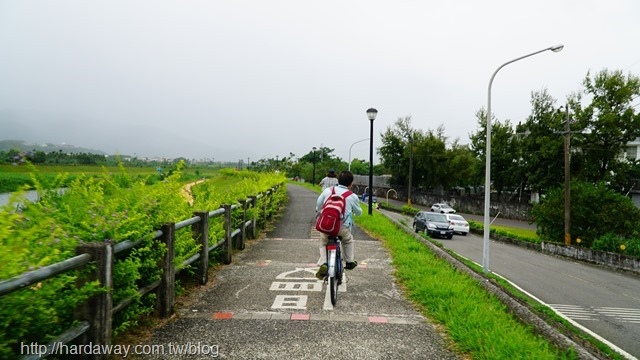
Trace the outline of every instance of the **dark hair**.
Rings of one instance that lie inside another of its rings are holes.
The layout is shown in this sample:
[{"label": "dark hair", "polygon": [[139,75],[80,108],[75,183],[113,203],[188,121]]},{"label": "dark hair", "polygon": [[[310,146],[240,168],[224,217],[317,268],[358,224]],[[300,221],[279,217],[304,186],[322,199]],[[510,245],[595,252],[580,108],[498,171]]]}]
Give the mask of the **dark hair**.
[{"label": "dark hair", "polygon": [[330,177],[336,177],[335,170],[331,169],[328,172],[327,176]]},{"label": "dark hair", "polygon": [[354,178],[353,174],[349,171],[343,171],[339,174],[338,179],[339,186],[340,185],[347,186],[351,185],[354,179]]}]

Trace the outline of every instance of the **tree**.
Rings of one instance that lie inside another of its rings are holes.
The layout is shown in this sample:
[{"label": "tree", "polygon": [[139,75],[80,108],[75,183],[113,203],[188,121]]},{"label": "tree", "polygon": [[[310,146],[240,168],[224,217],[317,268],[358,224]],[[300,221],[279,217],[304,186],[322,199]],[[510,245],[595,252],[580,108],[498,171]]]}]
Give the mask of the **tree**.
[{"label": "tree", "polygon": [[409,159],[409,154],[408,141],[410,134],[417,135],[411,128],[410,124],[411,120],[411,116],[399,117],[393,125],[387,127],[384,133],[381,134],[381,138],[382,146],[377,149],[379,153],[384,167],[389,170],[392,176],[392,183],[400,185],[408,185]]},{"label": "tree", "polygon": [[451,180],[449,186],[464,186],[478,184],[473,180],[479,169],[481,167],[474,155],[467,145],[460,145],[457,140],[452,144],[451,149],[447,150],[447,164],[446,169],[448,174],[447,178]]},{"label": "tree", "polygon": [[640,114],[636,113],[635,109],[632,103],[640,94],[640,78],[630,74],[625,77],[621,71],[609,71],[605,69],[593,76],[589,72],[583,82],[585,88],[584,92],[591,98],[591,102],[583,108],[581,104],[581,94],[575,94],[572,100],[576,122],[576,128],[583,133],[572,138],[572,142],[580,151],[575,157],[580,167],[580,176],[589,182],[610,181],[623,169],[619,157],[628,142],[640,137]]},{"label": "tree", "polygon": [[369,173],[369,162],[361,159],[354,158],[351,162],[351,168],[350,166],[351,172],[355,175],[368,175]]},{"label": "tree", "polygon": [[448,165],[448,156],[446,148],[446,138],[444,135],[444,129],[441,125],[436,131],[428,130],[425,135],[420,132],[416,132],[414,136],[413,155],[413,159],[415,179],[414,185],[432,189],[437,187],[448,189],[453,183],[453,179],[449,178]]},{"label": "tree", "polygon": [[[517,153],[516,142],[514,139],[514,132],[508,120],[501,122],[494,118],[492,113],[491,161],[491,186],[497,191],[499,196],[506,189],[516,189],[520,182],[518,177],[517,158],[513,155]],[[471,144],[471,149],[476,156],[479,162],[486,163],[486,130],[487,126],[486,115],[486,111],[483,108],[476,113],[479,125],[479,130],[474,134],[470,134]]]},{"label": "tree", "polygon": [[[579,237],[585,247],[589,247],[593,241],[608,233],[613,233],[623,237],[633,237],[637,231],[637,225],[640,220],[640,210],[633,203],[631,199],[617,193],[610,189],[602,182],[595,185],[581,181],[571,181],[571,228],[572,240]],[[558,187],[549,191],[543,201],[535,204],[531,212],[538,229],[538,234],[544,239],[563,243],[564,233],[564,187]],[[616,214],[624,214],[624,216],[613,216]]]},{"label": "tree", "polygon": [[545,89],[538,92],[533,92],[531,100],[532,110],[525,123],[516,127],[516,139],[519,156],[518,160],[520,171],[521,182],[523,187],[528,184],[531,191],[542,192],[562,184],[564,176],[564,139],[562,135],[566,114],[556,108],[556,101]]}]

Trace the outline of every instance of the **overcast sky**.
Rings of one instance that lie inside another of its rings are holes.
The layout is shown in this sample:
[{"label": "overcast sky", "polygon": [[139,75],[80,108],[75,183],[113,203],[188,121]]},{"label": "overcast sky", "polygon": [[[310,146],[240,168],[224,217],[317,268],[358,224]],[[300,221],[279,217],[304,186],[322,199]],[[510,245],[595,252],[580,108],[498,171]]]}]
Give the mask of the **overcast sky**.
[{"label": "overcast sky", "polygon": [[[443,125],[448,139],[469,143],[469,134],[478,130],[476,111],[487,106],[487,86],[492,73],[504,62],[560,43],[566,46],[559,54],[548,51],[509,65],[498,72],[492,88],[492,110],[499,120],[523,121],[530,113],[530,94],[545,88],[563,105],[568,94],[579,90],[586,74],[608,69],[640,74],[640,0],[542,0],[530,1],[494,0],[424,1],[261,1],[132,1],[0,0],[0,139],[71,144],[126,155],[201,158],[230,161],[304,155],[314,147],[324,146],[335,149],[334,154],[347,161],[351,144],[370,136],[366,109],[374,106],[379,112],[374,124],[374,147],[380,147],[380,134],[400,117],[411,115],[413,127],[425,131]],[[368,140],[354,145],[350,158],[368,159]]]}]

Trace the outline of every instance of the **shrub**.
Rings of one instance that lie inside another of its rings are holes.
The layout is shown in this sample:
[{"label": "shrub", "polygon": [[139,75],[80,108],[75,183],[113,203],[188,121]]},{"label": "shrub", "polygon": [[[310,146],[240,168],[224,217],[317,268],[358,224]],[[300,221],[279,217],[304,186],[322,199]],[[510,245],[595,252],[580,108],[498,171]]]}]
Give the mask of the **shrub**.
[{"label": "shrub", "polygon": [[[0,208],[0,281],[74,256],[76,247],[83,242],[103,241],[108,239],[118,242],[126,240],[142,240],[142,244],[124,254],[117,254],[113,270],[114,278],[114,305],[131,296],[137,300],[115,315],[113,324],[114,332],[119,333],[136,324],[138,317],[154,310],[154,294],[139,298],[138,289],[159,279],[161,271],[157,264],[166,251],[165,247],[152,237],[153,232],[163,224],[180,221],[191,217],[193,212],[218,209],[223,202],[236,203],[238,199],[257,194],[285,181],[284,177],[276,174],[258,174],[246,172],[226,172],[224,176],[228,179],[219,190],[207,182],[195,192],[195,202],[192,207],[182,193],[182,164],[162,181],[150,186],[148,177],[131,176],[121,165],[119,173],[112,174],[105,170],[102,174],[89,176],[79,175],[72,178],[64,174],[51,177],[40,176],[35,168],[30,178],[38,192],[40,200],[31,204],[18,194],[14,196],[9,204]],[[75,285],[80,272],[70,272],[0,297],[0,358],[12,358],[21,341],[47,343],[73,324],[73,309],[80,303],[102,289],[95,282],[78,289]],[[187,227],[176,232],[175,253],[176,270],[183,269],[182,262],[200,250]],[[280,187],[270,200],[264,200],[268,213],[275,213],[286,196],[286,187]],[[220,217],[216,217],[210,224],[210,244],[214,244],[225,235]],[[258,215],[263,208],[261,204],[250,210]],[[240,219],[236,214],[233,227],[238,228]],[[65,192],[57,191],[62,185],[69,183]]]},{"label": "shrub", "polygon": [[591,245],[591,249],[596,250],[610,252],[619,253],[631,256],[640,257],[640,238],[628,238],[612,233],[607,233],[594,241]]},{"label": "shrub", "polygon": [[407,205],[403,205],[402,208],[401,212],[407,215],[414,216],[420,211],[420,210]]},{"label": "shrub", "polygon": [[[597,239],[609,233],[614,233],[622,237],[634,237],[637,232],[637,225],[640,221],[640,211],[630,199],[609,189],[602,183],[595,185],[579,181],[571,182],[571,226],[572,242],[578,237],[582,239],[584,246],[589,247]],[[542,202],[533,205],[532,215],[538,227],[538,235],[545,240],[564,243],[564,189],[561,187],[550,190]]]}]

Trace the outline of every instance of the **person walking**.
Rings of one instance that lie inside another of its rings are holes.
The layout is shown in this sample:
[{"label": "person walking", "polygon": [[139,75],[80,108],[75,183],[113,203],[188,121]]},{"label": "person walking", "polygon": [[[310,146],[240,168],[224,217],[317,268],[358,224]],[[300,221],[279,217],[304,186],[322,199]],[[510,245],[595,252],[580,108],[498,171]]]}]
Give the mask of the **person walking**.
[{"label": "person walking", "polygon": [[320,181],[319,185],[322,186],[322,190],[324,191],[325,189],[330,188],[336,185],[338,185],[338,180],[336,176],[335,170],[331,169],[330,169],[327,175]]}]

